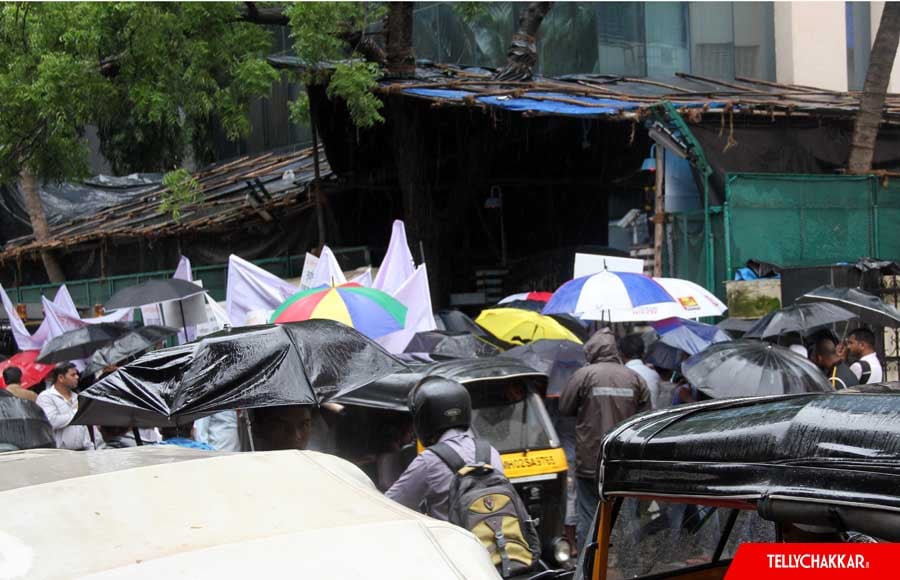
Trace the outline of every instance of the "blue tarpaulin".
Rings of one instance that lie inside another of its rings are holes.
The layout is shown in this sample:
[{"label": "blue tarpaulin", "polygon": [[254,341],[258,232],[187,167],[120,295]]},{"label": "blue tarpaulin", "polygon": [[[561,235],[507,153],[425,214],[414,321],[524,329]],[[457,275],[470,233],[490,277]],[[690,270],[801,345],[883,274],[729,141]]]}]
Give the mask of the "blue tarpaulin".
[{"label": "blue tarpaulin", "polygon": [[[607,116],[620,114],[624,111],[633,111],[649,105],[649,103],[624,100],[589,97],[556,92],[530,91],[519,97],[503,95],[479,96],[479,92],[451,89],[409,88],[401,91],[406,94],[435,99],[442,99],[460,102],[469,98],[483,104],[515,111],[574,116]],[[723,106],[726,103],[698,102],[696,103],[679,103],[679,106],[695,107],[704,106]]]}]

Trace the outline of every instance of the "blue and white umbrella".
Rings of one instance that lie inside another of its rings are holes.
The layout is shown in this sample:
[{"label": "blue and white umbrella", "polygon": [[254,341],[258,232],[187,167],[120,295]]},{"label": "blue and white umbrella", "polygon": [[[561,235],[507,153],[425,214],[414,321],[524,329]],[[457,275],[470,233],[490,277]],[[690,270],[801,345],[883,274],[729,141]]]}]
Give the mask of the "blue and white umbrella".
[{"label": "blue and white umbrella", "polygon": [[701,352],[712,344],[732,340],[728,335],[716,326],[679,318],[672,318],[659,321],[652,324],[660,338],[661,342],[684,351],[691,355]]},{"label": "blue and white umbrella", "polygon": [[583,320],[598,320],[608,322],[628,322],[653,321],[685,315],[685,310],[661,285],[651,278],[642,274],[610,271],[606,270],[598,273],[574,279],[562,285],[553,295],[542,312],[544,314],[571,314]]}]

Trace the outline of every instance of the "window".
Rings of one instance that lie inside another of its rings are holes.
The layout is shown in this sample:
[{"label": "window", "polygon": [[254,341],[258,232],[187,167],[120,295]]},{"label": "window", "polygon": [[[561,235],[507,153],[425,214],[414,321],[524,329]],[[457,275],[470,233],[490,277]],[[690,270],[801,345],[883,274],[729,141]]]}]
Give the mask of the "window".
[{"label": "window", "polygon": [[868,2],[845,2],[846,18],[847,54],[848,86],[849,90],[862,90],[867,72],[872,39],[870,25],[871,21],[870,6]]}]

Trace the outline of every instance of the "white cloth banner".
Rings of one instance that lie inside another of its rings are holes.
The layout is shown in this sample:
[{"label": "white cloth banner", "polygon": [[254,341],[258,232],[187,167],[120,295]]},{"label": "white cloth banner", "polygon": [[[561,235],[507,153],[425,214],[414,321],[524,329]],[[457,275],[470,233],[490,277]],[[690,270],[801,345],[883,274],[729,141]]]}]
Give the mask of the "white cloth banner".
[{"label": "white cloth banner", "polygon": [[407,239],[404,222],[396,219],[393,223],[391,237],[386,254],[372,284],[373,288],[392,294],[410,279],[416,271],[413,257],[409,249]]},{"label": "white cloth banner", "polygon": [[320,255],[309,287],[314,288],[325,285],[328,286],[335,286],[343,284],[347,282],[346,278],[335,256],[330,248],[326,244],[323,248]]},{"label": "white cloth banner", "polygon": [[393,297],[406,306],[408,310],[404,329],[389,334],[377,340],[385,349],[392,353],[402,353],[417,332],[422,332],[436,329],[432,308],[426,265],[422,263],[407,280],[393,293]]},{"label": "white cloth banner", "polygon": [[226,295],[226,309],[228,318],[233,326],[243,326],[249,312],[275,309],[289,297],[301,289],[284,281],[277,276],[235,255],[231,255],[229,259]]}]

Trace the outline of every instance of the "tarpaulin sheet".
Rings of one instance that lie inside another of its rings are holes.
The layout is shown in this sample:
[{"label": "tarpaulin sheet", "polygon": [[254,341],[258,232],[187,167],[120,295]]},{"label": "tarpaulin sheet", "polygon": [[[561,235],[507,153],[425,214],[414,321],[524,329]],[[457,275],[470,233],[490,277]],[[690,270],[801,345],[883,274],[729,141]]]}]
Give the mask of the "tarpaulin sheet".
[{"label": "tarpaulin sheet", "polygon": [[225,410],[290,405],[314,405],[407,368],[375,343],[354,330],[339,323],[326,320],[312,320],[276,326],[251,327],[223,331],[194,343],[152,352],[125,366],[92,386],[81,395],[79,410],[72,423],[146,427],[182,424]]},{"label": "tarpaulin sheet", "polygon": [[[478,102],[514,111],[577,116],[599,116],[616,115],[624,111],[632,111],[648,105],[644,103],[624,100],[588,97],[566,93],[535,91],[526,92],[523,97],[517,97],[502,95],[482,96],[470,91],[446,89],[411,88],[403,91],[404,93],[422,97],[460,101],[472,97]],[[724,106],[725,102],[699,102],[695,103],[679,103],[679,107],[697,107],[704,106],[715,107]],[[563,99],[568,102],[557,100],[543,100],[546,99]]]}]

